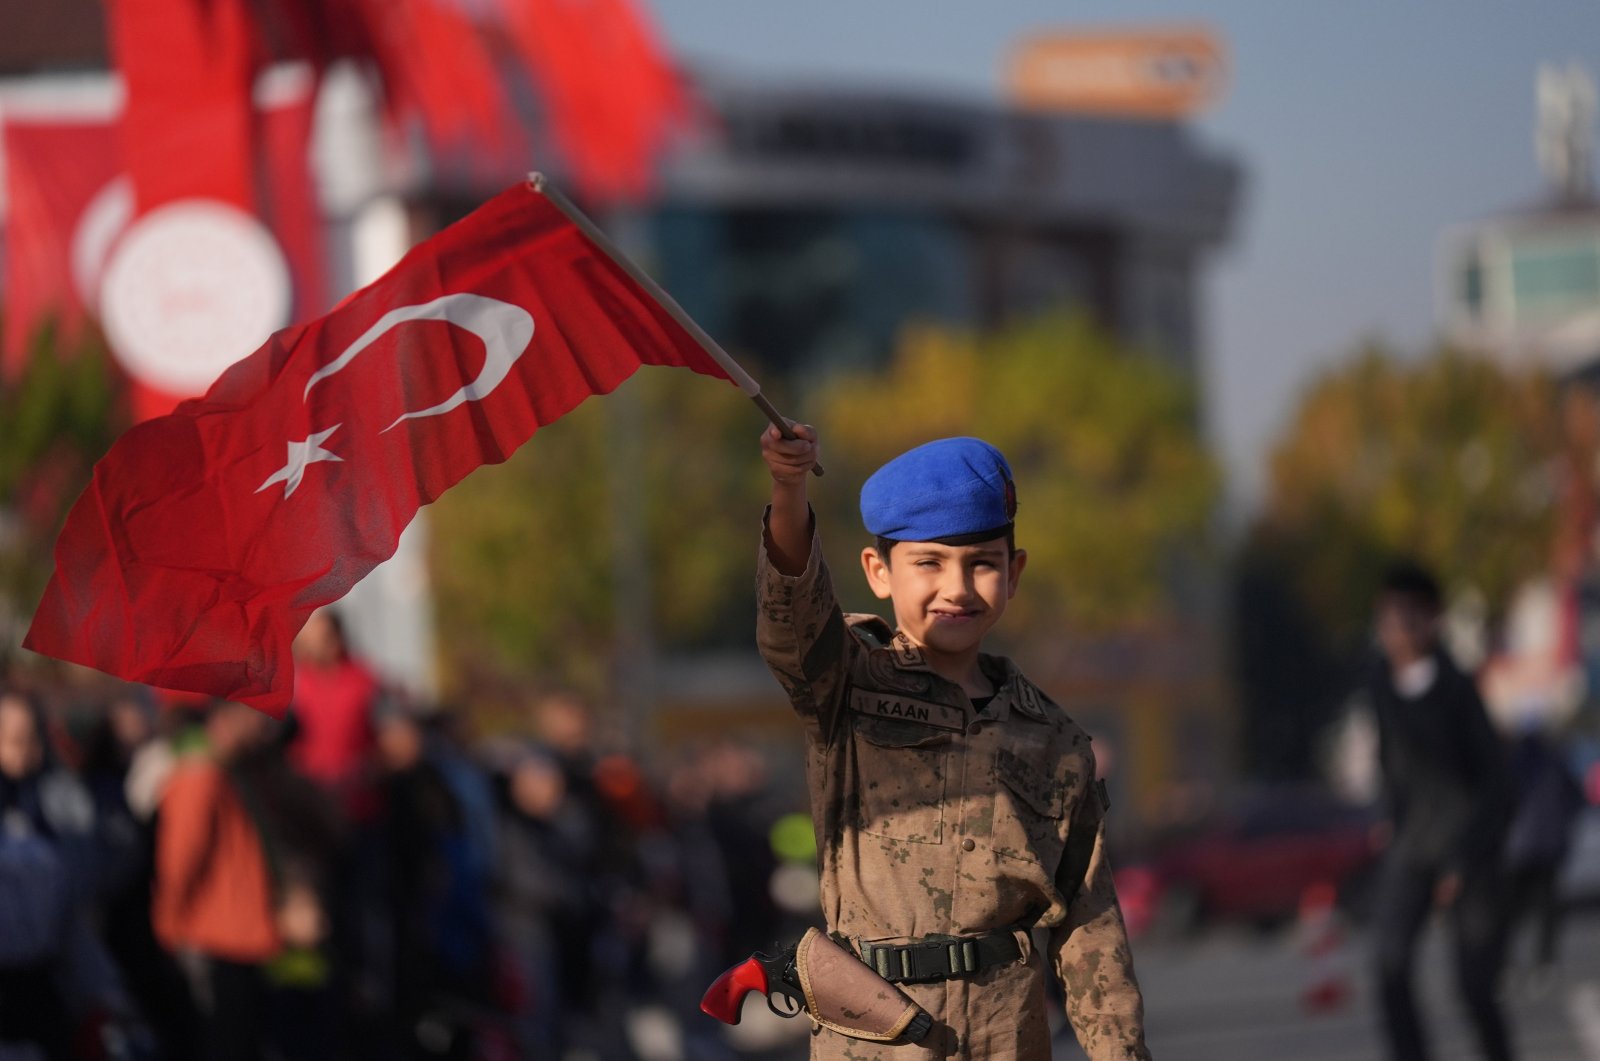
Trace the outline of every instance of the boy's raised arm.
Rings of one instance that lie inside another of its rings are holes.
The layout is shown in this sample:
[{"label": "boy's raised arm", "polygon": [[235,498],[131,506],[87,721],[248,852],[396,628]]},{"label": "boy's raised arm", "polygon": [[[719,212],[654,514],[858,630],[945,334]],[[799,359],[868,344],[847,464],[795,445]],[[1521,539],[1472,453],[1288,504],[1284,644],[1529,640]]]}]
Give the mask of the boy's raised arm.
[{"label": "boy's raised arm", "polygon": [[785,440],[773,427],[762,436],[761,447],[773,479],[772,502],[766,520],[758,588],[757,643],[764,660],[785,689],[793,706],[820,739],[827,739],[839,716],[839,705],[847,685],[844,677],[852,642],[831,585],[831,580],[817,544],[807,493],[807,478],[819,455],[815,429],[798,423],[791,428],[797,438]]},{"label": "boy's raised arm", "polygon": [[791,577],[804,573],[811,548],[811,515],[807,491],[807,480],[812,468],[817,464],[819,447],[815,429],[808,425],[796,424],[791,427],[796,439],[784,439],[775,426],[769,426],[761,438],[762,453],[773,479],[772,503],[767,525],[769,558],[778,572]]}]

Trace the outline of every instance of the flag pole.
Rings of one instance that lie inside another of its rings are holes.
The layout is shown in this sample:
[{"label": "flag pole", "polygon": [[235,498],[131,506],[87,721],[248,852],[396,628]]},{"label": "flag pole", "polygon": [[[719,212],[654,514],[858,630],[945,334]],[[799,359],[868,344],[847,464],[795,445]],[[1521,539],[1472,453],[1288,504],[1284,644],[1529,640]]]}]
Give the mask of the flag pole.
[{"label": "flag pole", "polygon": [[[544,196],[653,298],[728,374],[732,380],[772,422],[786,439],[795,439],[791,422],[780,413],[763,394],[760,385],[707,333],[684,311],[674,299],[613,243],[605,234],[540,172],[528,174],[528,183],[532,190]],[[819,476],[824,473],[821,465],[813,465],[813,471]]]}]

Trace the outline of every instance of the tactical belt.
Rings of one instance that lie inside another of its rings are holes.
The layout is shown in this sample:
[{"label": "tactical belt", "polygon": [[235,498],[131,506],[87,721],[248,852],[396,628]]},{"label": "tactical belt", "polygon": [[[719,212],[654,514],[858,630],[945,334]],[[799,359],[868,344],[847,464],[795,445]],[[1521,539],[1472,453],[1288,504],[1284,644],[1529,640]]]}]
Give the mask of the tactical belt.
[{"label": "tactical belt", "polygon": [[1008,930],[979,937],[961,937],[945,935],[932,935],[909,944],[881,944],[857,940],[861,959],[886,980],[898,983],[941,981],[975,974],[998,965],[1008,964],[1021,959],[1021,950],[1013,933]]}]

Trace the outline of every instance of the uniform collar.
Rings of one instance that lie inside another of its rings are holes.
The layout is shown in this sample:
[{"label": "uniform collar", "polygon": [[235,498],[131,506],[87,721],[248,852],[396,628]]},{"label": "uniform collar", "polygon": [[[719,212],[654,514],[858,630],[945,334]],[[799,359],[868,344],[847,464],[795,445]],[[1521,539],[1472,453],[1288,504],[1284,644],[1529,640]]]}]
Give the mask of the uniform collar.
[{"label": "uniform collar", "polygon": [[[979,664],[996,684],[995,695],[984,715],[986,719],[1004,722],[1011,707],[1015,707],[1020,714],[1034,722],[1046,722],[1047,716],[1036,689],[1026,680],[1013,662],[1005,657],[982,654]],[[931,669],[923,653],[903,632],[896,631],[888,647],[897,669],[928,673],[938,681],[956,685]]]}]

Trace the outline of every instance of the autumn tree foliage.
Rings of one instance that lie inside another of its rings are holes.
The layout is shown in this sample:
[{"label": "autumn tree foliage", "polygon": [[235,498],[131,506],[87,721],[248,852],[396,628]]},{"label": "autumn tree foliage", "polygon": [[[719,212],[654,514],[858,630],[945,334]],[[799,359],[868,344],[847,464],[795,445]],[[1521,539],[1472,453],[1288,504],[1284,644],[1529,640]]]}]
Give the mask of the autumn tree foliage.
[{"label": "autumn tree foliage", "polygon": [[[749,614],[732,615],[748,597],[764,484],[755,446],[761,418],[735,389],[683,373],[647,370],[634,375],[616,395],[591,399],[556,423],[544,428],[506,464],[479,469],[431,507],[430,562],[447,680],[486,671],[521,681],[557,682],[599,692],[606,688],[618,631],[617,609],[629,596],[616,590],[625,550],[639,547],[650,584],[635,604],[648,609],[658,644],[668,649],[703,642]],[[618,520],[642,521],[632,539]]]},{"label": "autumn tree foliage", "polygon": [[[848,607],[876,607],[854,572],[854,556],[867,541],[856,510],[859,485],[878,464],[920,442],[957,433],[984,436],[1008,453],[1019,484],[1018,538],[1031,554],[1026,591],[1017,598],[1017,629],[1107,628],[1135,623],[1171,606],[1172,572],[1205,547],[1219,476],[1198,435],[1194,386],[1171,366],[1121,346],[1079,315],[1057,315],[990,334],[926,327],[908,329],[886,365],[820,381],[811,389],[777,386],[778,406],[820,427],[826,473],[812,485],[820,527]],[[657,643],[664,649],[749,648],[754,614],[752,578],[761,512],[770,486],[756,446],[763,421],[736,392],[684,374],[645,371],[630,381],[635,413],[623,414],[616,397],[593,400],[541,433],[506,465],[480,470],[432,507],[433,574],[448,672],[487,662],[512,673],[597,687],[616,644],[617,515],[631,510],[643,518],[650,579],[648,598]],[[618,432],[635,431],[634,459],[619,458]]]},{"label": "autumn tree foliage", "polygon": [[1519,582],[1544,570],[1549,561],[1563,448],[1554,383],[1539,371],[1513,372],[1486,358],[1442,347],[1413,360],[1372,344],[1311,386],[1272,453],[1266,501],[1253,537],[1254,546],[1281,558],[1293,587],[1335,641],[1346,641],[1366,627],[1373,588],[1383,568],[1397,556],[1410,556],[1436,569],[1453,594],[1476,593],[1492,611],[1504,607]]},{"label": "autumn tree foliage", "polygon": [[1261,776],[1298,776],[1312,769],[1319,732],[1334,719],[1368,665],[1373,596],[1386,568],[1398,558],[1414,558],[1437,571],[1451,600],[1473,603],[1491,619],[1506,607],[1518,582],[1547,570],[1558,517],[1557,497],[1566,463],[1554,381],[1536,371],[1512,371],[1488,359],[1442,346],[1409,358],[1381,345],[1368,343],[1308,387],[1271,454],[1266,497],[1234,564],[1233,669],[1243,701],[1246,769]]},{"label": "autumn tree foliage", "polygon": [[18,644],[53,568],[52,549],[69,507],[89,482],[93,465],[128,424],[123,382],[99,334],[90,330],[67,342],[53,323],[38,329],[17,372],[0,380],[0,653]]}]

